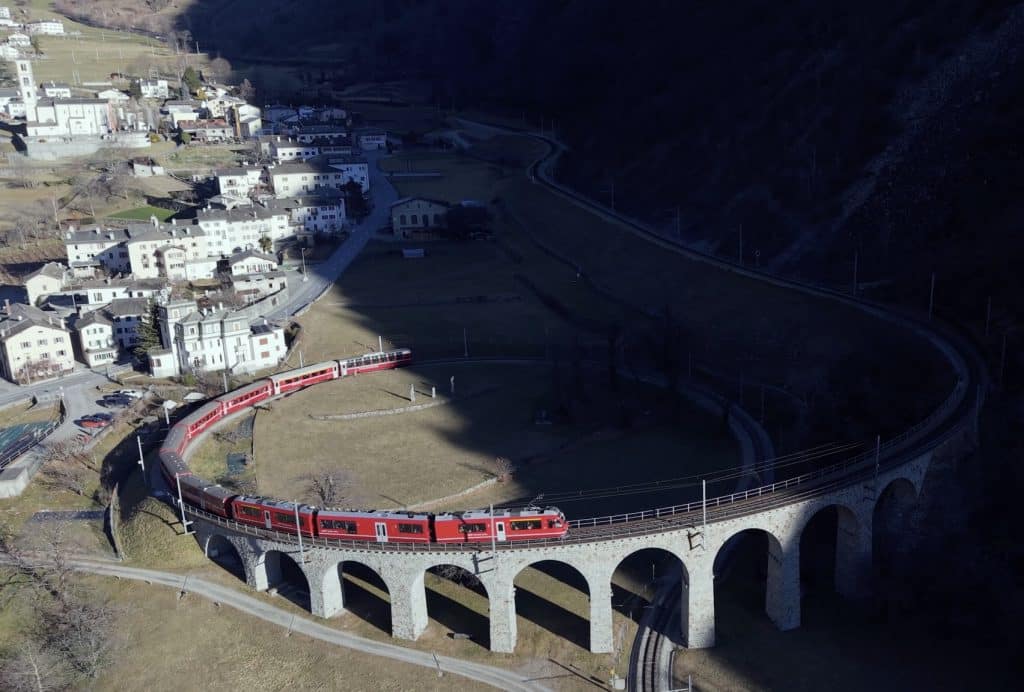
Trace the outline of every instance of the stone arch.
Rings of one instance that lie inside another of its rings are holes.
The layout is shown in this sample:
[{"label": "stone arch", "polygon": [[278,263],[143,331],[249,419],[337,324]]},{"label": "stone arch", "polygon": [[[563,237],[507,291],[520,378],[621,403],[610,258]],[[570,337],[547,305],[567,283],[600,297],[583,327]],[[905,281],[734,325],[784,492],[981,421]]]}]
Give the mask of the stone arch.
[{"label": "stone arch", "polygon": [[392,633],[391,595],[389,587],[379,572],[365,563],[353,560],[344,560],[333,564],[326,570],[322,579],[321,591],[326,614],[331,615],[344,609],[373,625],[385,633]]},{"label": "stone arch", "polygon": [[[684,633],[688,631],[688,603],[684,604],[688,594],[689,574],[682,557],[669,549],[660,547],[637,548],[620,558],[609,577],[611,590],[613,647],[615,651],[628,651],[633,643],[622,640],[622,629],[615,621],[617,616],[621,622],[630,621],[644,624],[673,639],[677,638],[677,631]],[[670,595],[660,602],[658,614],[654,612],[653,606],[659,594],[667,590]],[[672,611],[670,615],[659,617],[664,610]]]},{"label": "stone arch", "polygon": [[262,567],[266,570],[268,587],[291,602],[305,609],[311,609],[311,587],[305,572],[298,562],[298,555],[280,550],[267,550],[261,557]]},{"label": "stone arch", "polygon": [[799,548],[801,591],[802,596],[835,592],[845,596],[854,596],[865,590],[871,560],[870,529],[853,508],[841,503],[821,504],[807,513],[799,530]]},{"label": "stone arch", "polygon": [[518,570],[512,580],[516,615],[525,619],[544,629],[585,649],[589,649],[590,640],[589,629],[590,598],[594,590],[585,574],[567,561],[548,559],[539,559],[524,565]]},{"label": "stone arch", "polygon": [[448,629],[448,636],[469,635],[469,641],[485,648],[490,648],[490,633],[489,610],[490,595],[486,586],[481,579],[466,568],[450,563],[440,563],[424,569],[424,584],[427,615]]},{"label": "stone arch", "polygon": [[[734,532],[719,546],[712,564],[715,610],[717,621],[744,622],[751,623],[762,610],[782,630],[792,629],[800,625],[799,541],[791,540],[784,545],[776,535],[762,527],[750,527]],[[716,622],[715,632],[721,631]],[[728,627],[724,633],[729,637]]]},{"label": "stone arch", "polygon": [[245,564],[241,554],[235,544],[227,537],[221,534],[214,533],[207,536],[203,547],[205,555],[224,570],[244,581],[248,581]]},{"label": "stone arch", "polygon": [[884,577],[896,569],[901,555],[905,554],[909,544],[908,538],[912,511],[918,497],[918,489],[912,481],[901,476],[887,483],[879,494],[872,511],[872,546],[875,557],[876,571]]}]

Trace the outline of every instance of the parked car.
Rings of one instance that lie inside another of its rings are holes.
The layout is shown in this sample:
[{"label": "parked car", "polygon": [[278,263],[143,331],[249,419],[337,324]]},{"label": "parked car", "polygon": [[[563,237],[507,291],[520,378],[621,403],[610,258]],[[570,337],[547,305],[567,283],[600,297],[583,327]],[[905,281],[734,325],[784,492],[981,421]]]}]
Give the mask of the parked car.
[{"label": "parked car", "polygon": [[132,399],[142,399],[145,393],[143,391],[135,389],[121,389],[114,392],[114,394],[123,396],[128,397]]},{"label": "parked car", "polygon": [[110,425],[111,421],[92,415],[86,415],[79,419],[78,424],[80,427],[94,429],[104,428]]},{"label": "parked car", "polygon": [[103,412],[98,412],[84,417],[90,418],[94,418],[104,420],[109,422],[113,421],[114,416],[111,414]]},{"label": "parked car", "polygon": [[104,398],[100,401],[101,405],[108,407],[123,406],[127,406],[134,402],[132,398],[119,394],[112,394],[102,397]]}]

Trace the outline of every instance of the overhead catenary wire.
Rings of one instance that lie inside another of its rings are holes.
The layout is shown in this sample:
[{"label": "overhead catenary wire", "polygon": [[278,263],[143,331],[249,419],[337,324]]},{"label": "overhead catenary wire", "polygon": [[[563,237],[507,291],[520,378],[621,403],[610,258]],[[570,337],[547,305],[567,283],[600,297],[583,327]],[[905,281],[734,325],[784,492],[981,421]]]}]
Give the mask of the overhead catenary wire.
[{"label": "overhead catenary wire", "polygon": [[[734,467],[710,474],[697,474],[660,480],[590,489],[539,494],[537,498],[545,503],[562,504],[577,501],[600,499],[687,488],[695,488],[705,481],[713,484],[785,468],[852,451],[864,446],[864,442],[830,443],[773,458],[753,465]],[[517,503],[506,503],[501,506],[511,506]]]}]

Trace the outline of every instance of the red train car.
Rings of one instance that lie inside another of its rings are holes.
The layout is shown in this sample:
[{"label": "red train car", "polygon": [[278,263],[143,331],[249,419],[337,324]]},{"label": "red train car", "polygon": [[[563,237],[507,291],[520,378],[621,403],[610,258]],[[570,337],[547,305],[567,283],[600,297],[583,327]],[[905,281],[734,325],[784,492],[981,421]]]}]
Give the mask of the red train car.
[{"label": "red train car", "polygon": [[233,391],[220,399],[223,415],[226,416],[254,405],[268,398],[273,396],[273,383],[268,380],[260,380],[260,381]]},{"label": "red train car", "polygon": [[[191,474],[179,476],[182,499],[187,503],[200,509],[226,518],[230,516],[231,500],[238,494],[229,491],[218,484],[214,484],[196,476]],[[177,481],[171,485],[171,492],[177,492]]]},{"label": "red train car", "polygon": [[426,514],[370,511],[366,512],[333,510],[319,510],[316,515],[316,525],[317,535],[324,538],[332,538],[382,542],[421,542],[426,543],[432,541],[431,526],[431,515]]},{"label": "red train car", "polygon": [[350,374],[369,372],[406,366],[412,363],[412,354],[410,349],[405,348],[390,351],[367,354],[362,356],[338,361],[341,376],[346,376]]},{"label": "red train car", "polygon": [[564,515],[556,508],[524,508],[522,509],[503,509],[495,510],[493,515],[487,510],[477,510],[464,512],[440,514],[434,517],[434,540],[439,543],[474,542],[494,541],[499,542],[545,538],[558,538],[566,535],[567,527]]},{"label": "red train car", "polygon": [[[281,531],[293,534],[296,532],[296,504],[261,498],[236,496],[230,502],[232,517],[237,521],[267,529]],[[315,508],[304,505],[298,505],[298,525],[302,535],[312,537],[314,533]]]},{"label": "red train car", "polygon": [[191,414],[183,421],[179,424],[184,425],[186,441],[190,441],[217,422],[222,417],[220,401],[211,401],[201,407],[195,412]]},{"label": "red train car", "polygon": [[272,385],[274,395],[284,394],[293,391],[315,384],[338,378],[338,361],[327,361],[272,376],[268,378]]}]

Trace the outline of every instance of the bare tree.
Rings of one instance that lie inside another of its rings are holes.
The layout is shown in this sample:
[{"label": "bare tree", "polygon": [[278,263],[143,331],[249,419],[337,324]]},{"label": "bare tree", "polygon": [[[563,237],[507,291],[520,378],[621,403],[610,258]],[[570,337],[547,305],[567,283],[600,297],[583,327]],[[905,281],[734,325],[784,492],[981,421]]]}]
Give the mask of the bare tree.
[{"label": "bare tree", "polygon": [[100,471],[99,465],[90,453],[86,451],[82,445],[69,441],[58,441],[50,444],[47,448],[41,472],[42,483],[49,488],[69,491],[83,497],[87,496],[86,491],[90,484],[98,475]]},{"label": "bare tree", "polygon": [[67,688],[67,672],[61,661],[47,651],[42,649],[31,639],[23,638],[18,643],[9,657],[0,664],[0,688],[14,692],[45,692]]},{"label": "bare tree", "polygon": [[496,475],[499,482],[505,482],[510,480],[515,470],[515,465],[509,458],[502,456],[496,457],[494,462]]},{"label": "bare tree", "polygon": [[339,469],[319,470],[302,475],[298,478],[306,483],[306,496],[312,502],[324,507],[338,506],[346,500],[352,484],[347,472]]},{"label": "bare tree", "polygon": [[219,56],[210,61],[208,69],[211,74],[219,81],[224,81],[229,77],[232,71],[232,66],[230,62],[222,57]]}]

